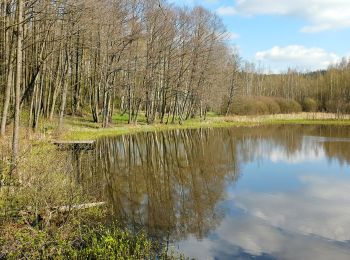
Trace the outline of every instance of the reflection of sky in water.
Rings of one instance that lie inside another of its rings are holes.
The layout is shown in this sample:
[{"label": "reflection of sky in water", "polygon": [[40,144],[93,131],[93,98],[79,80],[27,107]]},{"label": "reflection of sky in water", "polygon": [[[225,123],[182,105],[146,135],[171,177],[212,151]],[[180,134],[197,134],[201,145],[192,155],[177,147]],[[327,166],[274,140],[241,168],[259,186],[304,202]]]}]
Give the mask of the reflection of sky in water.
[{"label": "reflection of sky in water", "polygon": [[309,137],[304,139],[302,147],[297,152],[289,153],[280,146],[263,141],[257,147],[254,152],[253,160],[247,162],[241,166],[241,177],[237,183],[227,187],[227,198],[220,206],[225,209],[226,216],[217,229],[206,238],[200,241],[193,237],[179,243],[178,247],[187,256],[199,259],[340,259],[350,259],[350,165],[342,165],[336,160],[329,160],[318,140]]}]

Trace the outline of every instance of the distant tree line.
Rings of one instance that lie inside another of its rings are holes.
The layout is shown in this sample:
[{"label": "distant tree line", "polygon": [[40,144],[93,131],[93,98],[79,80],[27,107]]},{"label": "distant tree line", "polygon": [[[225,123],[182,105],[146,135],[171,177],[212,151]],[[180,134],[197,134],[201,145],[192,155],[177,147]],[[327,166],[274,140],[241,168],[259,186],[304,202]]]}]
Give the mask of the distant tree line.
[{"label": "distant tree line", "polygon": [[231,96],[226,94],[223,105],[221,109],[221,113],[246,114],[272,114],[298,112],[304,111],[309,112],[327,112],[341,114],[350,114],[350,61],[344,58],[337,64],[332,65],[326,70],[311,72],[301,72],[291,69],[284,73],[276,74],[270,74],[264,73],[258,68],[254,64],[248,63],[241,65],[241,72],[237,74],[237,78],[235,88],[236,95]]}]

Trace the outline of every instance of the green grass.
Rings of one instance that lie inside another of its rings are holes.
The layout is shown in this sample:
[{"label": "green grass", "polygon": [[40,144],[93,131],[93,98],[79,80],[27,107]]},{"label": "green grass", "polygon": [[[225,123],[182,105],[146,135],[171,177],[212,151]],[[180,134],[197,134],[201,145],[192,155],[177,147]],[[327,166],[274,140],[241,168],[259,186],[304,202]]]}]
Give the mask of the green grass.
[{"label": "green grass", "polygon": [[159,131],[178,129],[191,129],[205,127],[219,127],[240,126],[247,125],[246,123],[234,122],[198,122],[187,122],[181,125],[179,124],[170,124],[166,125],[164,124],[142,125],[130,125],[114,126],[109,128],[89,129],[73,129],[69,131],[62,136],[64,140],[93,140],[99,137],[104,136],[114,136],[126,134],[142,132]]},{"label": "green grass", "polygon": [[42,229],[21,224],[15,225],[7,225],[3,233],[6,237],[1,237],[5,241],[0,241],[0,246],[6,259],[131,259],[156,259],[163,260],[187,259],[182,254],[178,254],[172,247],[167,251],[165,246],[154,241],[143,232],[132,234],[129,230],[120,228],[116,225],[110,226],[99,226],[95,227],[89,226],[77,226],[74,231],[67,234],[60,230],[57,232],[51,232],[46,229]]},{"label": "green grass", "polygon": [[181,124],[177,123],[173,124],[161,124],[157,122],[151,125],[147,125],[145,115],[141,114],[137,124],[128,125],[127,122],[128,118],[126,114],[123,115],[117,114],[113,116],[113,124],[106,128],[102,128],[101,124],[94,123],[89,118],[74,117],[67,117],[65,121],[65,132],[59,137],[65,140],[94,140],[102,136],[114,136],[133,133],[155,131],[160,131],[178,129],[212,128],[225,127],[253,126],[264,125],[289,124],[320,125],[350,125],[350,119],[335,119],[327,117],[322,114],[317,116],[305,113],[302,114],[286,115],[281,119],[281,115],[271,116],[237,116],[229,117],[219,116],[214,113],[210,113],[205,120],[199,118],[189,119]]},{"label": "green grass", "polygon": [[[128,122],[128,114],[126,113],[122,115],[118,113],[118,114],[113,115],[113,117],[112,118],[114,123],[121,124],[127,124]],[[147,124],[146,118],[144,113],[140,113],[138,116],[137,123],[140,124]]]}]

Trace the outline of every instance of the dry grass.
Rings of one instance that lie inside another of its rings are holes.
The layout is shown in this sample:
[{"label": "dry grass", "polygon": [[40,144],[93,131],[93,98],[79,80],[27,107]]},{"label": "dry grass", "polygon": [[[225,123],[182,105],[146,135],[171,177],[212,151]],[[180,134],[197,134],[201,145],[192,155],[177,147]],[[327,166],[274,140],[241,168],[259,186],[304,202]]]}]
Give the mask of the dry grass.
[{"label": "dry grass", "polygon": [[164,124],[156,123],[152,125],[147,125],[143,123],[135,125],[129,125],[124,122],[118,122],[107,128],[102,128],[99,124],[93,123],[85,118],[69,118],[66,121],[65,130],[59,138],[67,140],[93,140],[101,136],[110,136],[141,132],[170,130],[175,129],[180,129],[214,127],[252,126],[272,124],[301,124],[336,125],[350,125],[350,115],[340,115],[328,113],[304,113],[267,115],[251,116],[223,116],[211,115],[205,120],[198,118],[188,120],[181,124]]},{"label": "dry grass", "polygon": [[[284,114],[269,115],[247,116],[232,116],[224,117],[226,121],[249,122],[262,122],[274,120],[286,120],[284,121],[293,120],[350,120],[350,115],[345,115],[330,113],[325,113],[317,112],[313,113],[304,112],[300,113]],[[218,116],[217,120],[222,120],[222,118]]]}]

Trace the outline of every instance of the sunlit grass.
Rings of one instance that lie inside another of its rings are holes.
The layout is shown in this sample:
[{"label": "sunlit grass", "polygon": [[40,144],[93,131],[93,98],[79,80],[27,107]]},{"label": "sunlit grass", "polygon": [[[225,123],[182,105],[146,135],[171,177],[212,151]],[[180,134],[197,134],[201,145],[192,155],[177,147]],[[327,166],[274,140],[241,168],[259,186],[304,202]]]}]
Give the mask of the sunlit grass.
[{"label": "sunlit grass", "polygon": [[247,116],[219,116],[214,113],[209,113],[206,120],[198,117],[185,121],[181,124],[179,124],[177,119],[175,124],[162,124],[158,122],[151,125],[147,125],[145,115],[141,114],[137,124],[127,124],[128,118],[126,114],[123,115],[117,114],[113,116],[113,123],[107,128],[102,128],[101,124],[95,123],[88,119],[79,117],[67,117],[65,120],[65,130],[61,137],[62,139],[69,140],[93,140],[102,136],[113,136],[132,133],[169,130],[176,129],[181,129],[209,127],[213,128],[218,127],[253,126],[275,124],[286,124],[329,125],[350,125],[350,120],[349,116],[345,116],[339,117],[335,114],[319,113],[302,113],[282,115]]}]

